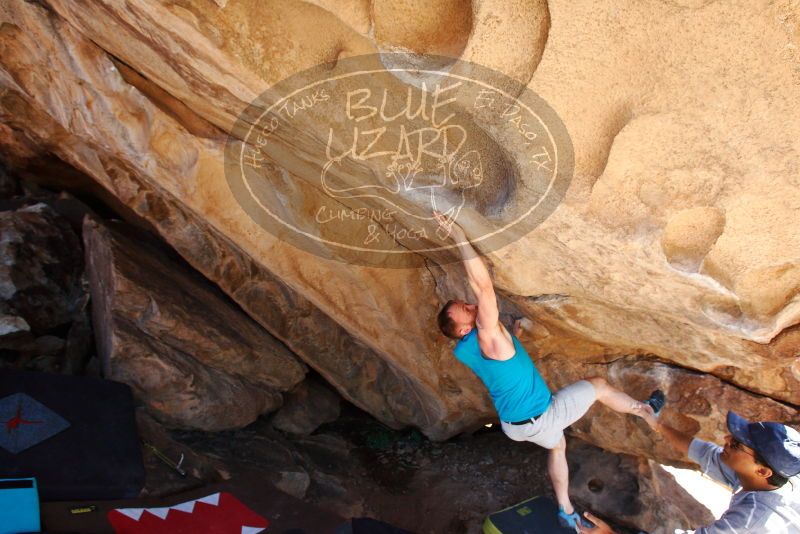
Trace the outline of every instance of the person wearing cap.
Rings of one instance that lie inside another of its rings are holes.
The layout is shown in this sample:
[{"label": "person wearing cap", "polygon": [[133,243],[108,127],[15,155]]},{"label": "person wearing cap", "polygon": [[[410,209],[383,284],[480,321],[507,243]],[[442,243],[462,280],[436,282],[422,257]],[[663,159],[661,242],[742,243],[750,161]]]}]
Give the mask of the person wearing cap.
[{"label": "person wearing cap", "polygon": [[462,257],[469,284],[477,298],[477,304],[469,304],[460,300],[451,300],[441,309],[437,321],[440,329],[445,336],[458,341],[454,348],[454,356],[473,371],[485,384],[500,418],[502,431],[512,440],[532,442],[548,450],[548,472],[559,507],[558,520],[563,526],[575,529],[582,520],[572,504],[568,493],[569,477],[564,429],[582,417],[596,401],[618,412],[642,417],[651,416],[663,403],[663,393],[657,390],[646,402],[641,402],[614,388],[602,377],[593,377],[577,381],[552,394],[540,373],[514,333],[508,331],[500,322],[496,295],[488,269],[470,243],[461,227],[438,212],[434,212],[437,221],[455,242]]},{"label": "person wearing cap", "polygon": [[[714,523],[692,531],[676,530],[674,534],[800,534],[800,481],[796,477],[800,472],[800,433],[791,427],[775,422],[749,422],[733,412],[728,412],[727,425],[729,431],[723,447],[691,437],[654,419],[646,419],[652,428],[667,439],[672,446],[700,465],[703,472],[716,481],[731,488],[734,492],[728,510]],[[615,534],[606,523],[587,512],[586,516],[596,527],[579,527],[579,532],[586,534]]]}]

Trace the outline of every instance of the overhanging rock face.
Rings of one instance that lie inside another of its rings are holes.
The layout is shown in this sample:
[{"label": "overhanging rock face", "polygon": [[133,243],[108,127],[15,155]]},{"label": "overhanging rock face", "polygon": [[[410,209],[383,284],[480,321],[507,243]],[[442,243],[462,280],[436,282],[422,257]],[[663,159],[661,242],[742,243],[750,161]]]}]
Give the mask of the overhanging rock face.
[{"label": "overhanging rock face", "polygon": [[[562,119],[574,145],[574,177],[564,202],[537,229],[487,255],[505,304],[535,321],[524,340],[555,388],[582,376],[604,374],[625,390],[668,384],[672,413],[697,414],[697,406],[709,404],[699,423],[707,437],[720,438],[722,413],[747,397],[748,415],[796,421],[800,394],[800,300],[800,235],[795,228],[800,199],[796,168],[800,121],[794,109],[800,92],[793,55],[780,53],[800,46],[787,21],[800,15],[792,2],[777,2],[762,10],[751,3],[652,1],[624,7],[615,2],[473,2],[471,13],[420,4],[416,10],[368,9],[358,2],[272,2],[268,11],[255,2],[131,2],[52,0],[36,4],[12,0],[0,7],[0,145],[9,160],[20,161],[51,152],[81,171],[154,227],[170,245],[347,398],[391,426],[416,425],[432,438],[444,438],[489,420],[494,412],[480,383],[449,355],[450,347],[435,331],[435,315],[442,301],[465,290],[461,271],[419,255],[414,269],[381,269],[328,259],[295,248],[264,231],[236,202],[223,175],[225,136],[247,104],[279,80],[319,63],[397,47],[448,54],[495,68],[540,94]],[[674,460],[665,448],[653,448],[644,432],[625,440],[595,430],[585,436],[605,448]],[[453,35],[436,37],[422,22],[425,9],[443,9]],[[274,179],[305,179],[302,157],[274,162]],[[510,198],[516,203],[534,199],[519,171]],[[308,204],[280,206],[301,223],[314,223]],[[614,419],[606,410],[595,409],[592,430]],[[498,148],[493,164],[514,167],[519,163]],[[280,140],[302,155],[307,138]],[[468,232],[484,223],[479,216],[465,223]],[[508,147],[484,131],[488,146]],[[700,372],[701,388],[683,378]],[[308,200],[321,193],[305,188]]]}]

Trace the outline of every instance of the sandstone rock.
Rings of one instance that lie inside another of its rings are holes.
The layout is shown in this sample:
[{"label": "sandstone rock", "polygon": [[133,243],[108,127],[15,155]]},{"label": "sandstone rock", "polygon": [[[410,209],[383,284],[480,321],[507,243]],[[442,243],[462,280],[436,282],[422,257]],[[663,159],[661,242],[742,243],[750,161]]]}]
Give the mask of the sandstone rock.
[{"label": "sandstone rock", "polygon": [[275,486],[282,491],[299,499],[303,499],[305,496],[311,482],[309,475],[303,471],[281,471],[279,480],[275,482]]},{"label": "sandstone rock", "polygon": [[79,239],[66,221],[45,204],[41,203],[11,211],[0,212],[0,257],[4,258],[0,266],[0,313],[21,317],[29,326],[32,333],[43,334],[54,328],[70,322],[72,313],[82,294],[79,278],[83,268],[82,252]]},{"label": "sandstone rock", "polygon": [[346,23],[357,32],[363,35],[369,34],[372,24],[372,17],[370,12],[371,4],[371,0],[312,0],[308,3],[314,4],[334,14]]},{"label": "sandstone rock", "polygon": [[713,522],[716,518],[689,494],[659,465],[645,459],[628,455],[612,454],[577,440],[570,440],[568,447],[568,459],[570,467],[570,495],[579,508],[592,510],[602,517],[612,518],[615,523],[643,530],[652,534],[664,534],[673,533],[675,529],[690,529]]},{"label": "sandstone rock", "polygon": [[50,335],[35,337],[31,334],[28,325],[21,317],[4,315],[0,315],[0,350],[2,350],[2,360],[0,364],[4,367],[20,368],[50,372],[60,372],[64,365],[63,353],[66,343],[64,339]]},{"label": "sandstone rock", "polygon": [[10,341],[30,333],[30,328],[26,321],[22,317],[4,314],[0,316],[0,337],[4,346]]},{"label": "sandstone rock", "polygon": [[14,368],[54,373],[62,372],[64,365],[65,340],[56,336],[46,335],[35,338],[29,335],[22,335],[0,340],[0,346],[3,350],[3,365]]},{"label": "sandstone rock", "polygon": [[265,434],[258,432],[259,426],[264,426],[261,421],[244,429],[219,433],[209,433],[189,432],[179,433],[178,439],[183,443],[188,443],[192,449],[201,451],[211,457],[221,459],[236,478],[236,473],[258,473],[264,476],[265,483],[272,484],[285,492],[298,498],[305,498],[311,482],[309,466],[313,466],[307,455],[284,437],[275,432]]},{"label": "sandstone rock", "polygon": [[[224,463],[196,452],[189,447],[172,439],[165,428],[142,408],[137,408],[136,413],[136,420],[140,438],[143,444],[142,450],[144,463],[147,473],[145,487],[142,492],[142,496],[158,497],[172,495],[195,488],[199,484],[212,484],[225,479],[226,467]],[[183,477],[158,457],[151,447],[169,459],[178,462],[183,455],[182,467],[188,476]]]},{"label": "sandstone rock", "polygon": [[49,355],[57,354],[63,350],[66,344],[65,340],[59,337],[46,335],[47,336],[42,336],[36,339],[33,344],[32,350],[38,354]]},{"label": "sandstone rock", "polygon": [[87,217],[83,228],[92,292],[92,307],[98,352],[103,362],[105,377],[130,384],[138,397],[160,421],[172,426],[216,430],[243,426],[281,405],[281,392],[290,389],[303,378],[305,369],[281,343],[266,333],[198,275],[140,235],[125,235],[121,226],[106,227]]},{"label": "sandstone rock", "polygon": [[94,350],[94,339],[91,324],[91,320],[88,310],[84,309],[82,313],[79,313],[70,328],[67,336],[63,366],[61,371],[66,374],[82,374],[85,367],[91,354]]},{"label": "sandstone rock", "polygon": [[[465,47],[472,25],[472,10],[469,3],[452,0],[430,2],[418,0],[403,3],[381,0],[373,3],[373,14],[375,26],[375,37],[378,44],[398,47],[418,53],[458,57]],[[440,31],[443,26],[448,28],[447,32]]]},{"label": "sandstone rock", "polygon": [[[488,256],[504,298],[539,326],[526,342],[531,352],[548,360],[546,373],[555,386],[587,374],[602,373],[612,359],[635,370],[636,359],[664,362],[658,367],[679,396],[677,406],[708,403],[716,408],[702,422],[704,435],[720,438],[722,413],[745,398],[753,414],[793,420],[792,406],[800,403],[797,350],[800,344],[797,258],[800,242],[794,225],[798,206],[796,162],[800,123],[794,110],[797,99],[794,20],[798,6],[783,0],[763,9],[750,2],[652,1],[622,5],[616,2],[489,2],[473,2],[470,36],[431,36],[429,46],[463,47],[462,57],[494,67],[528,85],[552,105],[571,133],[576,173],[565,201],[538,229]],[[495,417],[481,384],[451,357],[447,343],[435,332],[434,317],[441,303],[465,288],[461,270],[419,257],[419,269],[389,271],[346,264],[299,251],[267,234],[241,211],[223,178],[221,142],[194,134],[202,120],[227,132],[244,106],[272,84],[309,66],[377,50],[365,3],[348,2],[352,12],[336,16],[330,2],[275,2],[269,15],[252,2],[214,4],[189,0],[169,4],[140,0],[135,7],[101,1],[49,0],[48,7],[12,0],[0,8],[0,118],[0,145],[9,161],[24,161],[49,150],[93,179],[120,203],[158,230],[165,240],[350,400],[391,426],[414,425],[437,439],[474,427]],[[141,93],[127,82],[108,57],[113,55],[195,114],[181,114],[141,83]],[[629,452],[670,459],[667,451],[654,452],[645,434],[614,442]],[[272,179],[302,183],[303,163],[275,161]],[[682,220],[699,209],[724,214],[724,226]],[[313,228],[313,211],[305,205],[280,206],[274,205]],[[431,32],[399,18],[409,14],[398,8],[396,35]],[[690,392],[681,379],[694,370],[712,387]],[[308,140],[300,134],[284,140],[291,156],[301,153]],[[514,148],[486,134],[487,146],[497,146],[497,161],[508,162],[501,149]],[[522,205],[536,197],[522,186],[510,198]],[[673,267],[675,259],[701,263],[699,273]],[[610,445],[599,415],[595,441]],[[487,222],[481,214],[466,222],[468,232]],[[419,8],[433,12],[449,3],[443,2]]]},{"label": "sandstone rock", "polygon": [[334,421],[340,414],[340,397],[326,386],[309,377],[285,396],[284,404],[272,419],[273,426],[280,430],[294,434],[305,435],[310,434],[323,423]]},{"label": "sandstone rock", "polygon": [[670,263],[677,268],[692,272],[698,271],[703,259],[724,229],[724,216],[718,209],[706,207],[696,207],[679,212],[670,219],[665,227],[662,239],[662,245],[665,256]]},{"label": "sandstone rock", "polygon": [[[567,365],[565,359],[548,355],[540,366],[553,388],[561,387],[587,376],[603,376],[613,385],[637,399],[646,399],[655,388],[664,391],[667,401],[662,416],[664,422],[680,430],[703,439],[720,443],[728,432],[725,421],[728,410],[733,410],[751,420],[781,421],[800,426],[800,414],[794,407],[733,387],[716,377],[670,366],[662,363],[631,358],[622,358],[589,366],[573,363]],[[620,415],[596,403],[585,417],[571,426],[576,435],[609,451],[620,452],[658,459],[662,462],[686,467],[690,465],[664,439],[653,433],[645,423],[636,417]]]},{"label": "sandstone rock", "polygon": [[12,197],[16,196],[22,192],[19,182],[4,166],[0,164],[0,199],[12,198]]}]

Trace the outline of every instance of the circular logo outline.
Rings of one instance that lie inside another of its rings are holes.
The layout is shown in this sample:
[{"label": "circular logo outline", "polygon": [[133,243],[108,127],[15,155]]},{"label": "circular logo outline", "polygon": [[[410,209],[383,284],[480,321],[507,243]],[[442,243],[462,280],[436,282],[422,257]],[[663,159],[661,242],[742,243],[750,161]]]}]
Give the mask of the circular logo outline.
[{"label": "circular logo outline", "polygon": [[[470,243],[482,243],[521,224],[536,211],[545,201],[552,201],[555,194],[557,201],[546,212],[543,218],[529,229],[526,234],[550,216],[563,199],[573,176],[574,154],[570,137],[565,126],[553,109],[536,93],[509,77],[485,67],[458,60],[457,64],[470,66],[466,71],[491,71],[493,79],[500,79],[504,86],[509,86],[519,91],[517,95],[511,94],[505,89],[482,80],[439,69],[420,67],[386,67],[375,69],[349,71],[307,83],[282,96],[266,107],[259,105],[266,95],[295,79],[311,72],[331,70],[331,65],[340,65],[346,61],[350,62],[387,55],[382,53],[347,58],[338,62],[325,63],[302,71],[273,85],[252,102],[239,116],[226,144],[225,159],[229,158],[230,148],[237,145],[241,147],[236,161],[239,169],[244,169],[245,150],[255,130],[261,125],[264,118],[275,118],[275,110],[280,109],[295,96],[319,85],[353,77],[376,74],[408,73],[434,75],[476,84],[516,102],[536,119],[547,135],[554,150],[553,157],[554,164],[546,189],[532,206],[508,223],[485,234],[469,239]],[[293,233],[318,244],[373,255],[378,254],[415,255],[453,250],[464,243],[449,243],[434,247],[410,249],[382,249],[370,248],[339,242],[315,235],[284,220],[261,201],[242,170],[241,181],[253,202],[274,221]],[[229,186],[245,212],[260,226],[280,239],[278,235],[250,213],[236,193],[237,189],[231,182],[229,166],[226,162],[225,173]],[[536,111],[519,97],[523,92],[537,104]],[[243,125],[248,125],[242,140],[232,134]],[[247,117],[253,109],[260,111],[255,121],[247,121]],[[376,265],[370,261],[360,261],[354,263]],[[292,244],[308,251],[306,247]]]}]

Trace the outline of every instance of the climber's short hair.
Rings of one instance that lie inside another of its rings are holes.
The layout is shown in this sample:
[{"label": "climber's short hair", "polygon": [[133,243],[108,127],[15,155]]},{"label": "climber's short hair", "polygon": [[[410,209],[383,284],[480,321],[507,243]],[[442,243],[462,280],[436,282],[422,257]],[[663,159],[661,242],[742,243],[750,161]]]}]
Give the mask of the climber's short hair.
[{"label": "climber's short hair", "polygon": [[449,338],[457,340],[461,338],[457,333],[456,330],[458,326],[449,314],[449,309],[456,301],[451,299],[443,306],[437,317],[438,326],[443,334]]}]

